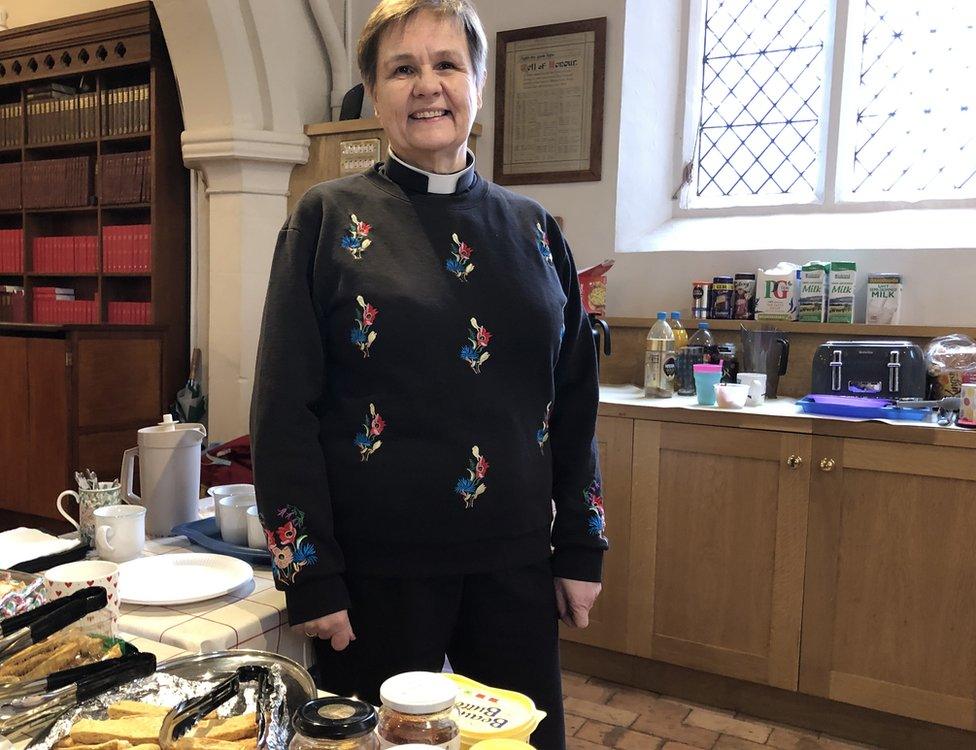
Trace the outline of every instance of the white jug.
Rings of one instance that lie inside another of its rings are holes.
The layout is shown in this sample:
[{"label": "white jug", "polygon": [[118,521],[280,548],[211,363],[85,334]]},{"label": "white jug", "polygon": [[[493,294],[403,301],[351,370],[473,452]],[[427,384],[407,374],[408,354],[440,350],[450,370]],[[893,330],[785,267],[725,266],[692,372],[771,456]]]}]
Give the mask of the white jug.
[{"label": "white jug", "polygon": [[[159,425],[138,429],[138,447],[124,451],[121,473],[124,495],[128,502],[146,507],[146,533],[152,536],[168,536],[175,526],[199,519],[201,444],[207,433],[204,425],[195,423],[176,423],[170,414],[165,414]],[[133,493],[134,458],[139,458],[141,497]]]}]

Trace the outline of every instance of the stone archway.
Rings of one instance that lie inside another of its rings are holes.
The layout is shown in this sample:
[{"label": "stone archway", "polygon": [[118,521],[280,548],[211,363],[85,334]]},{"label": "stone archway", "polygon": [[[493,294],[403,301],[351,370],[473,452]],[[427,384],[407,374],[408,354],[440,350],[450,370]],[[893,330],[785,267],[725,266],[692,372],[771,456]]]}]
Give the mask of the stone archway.
[{"label": "stone archway", "polygon": [[328,119],[330,80],[328,62],[313,16],[304,0],[154,0],[180,91],[184,121],[183,154],[187,166],[200,171],[195,194],[194,269],[197,290],[192,305],[194,344],[203,350],[209,403],[209,431],[214,440],[223,441],[248,432],[248,417],[261,314],[276,234],[285,217],[288,182],[292,167],[308,159],[308,140],[303,133],[304,123]]}]

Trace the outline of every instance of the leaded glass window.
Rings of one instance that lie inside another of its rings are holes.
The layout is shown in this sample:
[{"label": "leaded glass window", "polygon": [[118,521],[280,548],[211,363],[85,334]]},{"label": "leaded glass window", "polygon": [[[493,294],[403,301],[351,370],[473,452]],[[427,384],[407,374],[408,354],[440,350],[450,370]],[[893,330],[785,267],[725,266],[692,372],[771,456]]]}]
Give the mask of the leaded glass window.
[{"label": "leaded glass window", "polygon": [[692,194],[702,199],[729,198],[732,205],[749,196],[796,196],[798,200],[808,200],[816,193],[822,167],[821,138],[824,105],[825,43],[828,33],[828,0],[705,0],[701,93]]},{"label": "leaded glass window", "polygon": [[854,198],[881,200],[976,196],[976,73],[972,61],[976,52],[976,2],[943,0],[864,0],[856,104],[850,121],[841,123],[854,129],[854,154],[848,189]]}]

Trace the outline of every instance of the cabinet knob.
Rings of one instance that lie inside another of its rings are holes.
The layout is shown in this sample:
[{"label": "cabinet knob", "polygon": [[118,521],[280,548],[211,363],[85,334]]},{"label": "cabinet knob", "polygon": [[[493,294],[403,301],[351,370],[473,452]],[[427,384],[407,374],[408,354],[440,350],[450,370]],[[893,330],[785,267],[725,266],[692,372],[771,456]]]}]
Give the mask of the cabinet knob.
[{"label": "cabinet knob", "polygon": [[819,466],[821,470],[825,472],[829,472],[833,470],[835,466],[835,460],[831,458],[823,458],[820,462]]},{"label": "cabinet knob", "polygon": [[791,469],[796,469],[804,462],[801,456],[795,454],[791,454],[786,461],[787,466]]}]

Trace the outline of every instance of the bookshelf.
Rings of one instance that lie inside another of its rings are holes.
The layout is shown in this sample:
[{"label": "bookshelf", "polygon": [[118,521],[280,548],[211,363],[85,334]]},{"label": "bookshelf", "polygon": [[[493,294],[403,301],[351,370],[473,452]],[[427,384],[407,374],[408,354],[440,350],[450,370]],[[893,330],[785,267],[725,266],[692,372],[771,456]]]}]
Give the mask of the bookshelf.
[{"label": "bookshelf", "polygon": [[[0,349],[17,338],[60,340],[64,351],[60,377],[64,382],[65,468],[100,467],[115,477],[121,450],[135,444],[134,428],[153,423],[187,376],[189,318],[189,177],[182,160],[180,137],[183,127],[178,91],[156,14],[150,2],[140,2],[0,32]],[[81,388],[78,362],[87,350],[98,351],[98,366],[120,368],[122,380],[113,383],[117,393],[138,394],[138,406],[113,403],[93,379]],[[0,458],[14,457],[12,439],[0,431]],[[17,383],[18,374],[10,372],[0,356],[0,383]],[[29,439],[45,431],[33,428],[36,415],[27,416]],[[139,382],[126,380],[125,373],[138,373]],[[32,482],[24,482],[24,490],[35,495]],[[0,508],[9,505],[0,487]],[[150,356],[150,363],[133,361],[137,357]],[[58,475],[61,490],[71,485]],[[157,376],[146,377],[146,367]]]}]

